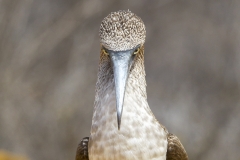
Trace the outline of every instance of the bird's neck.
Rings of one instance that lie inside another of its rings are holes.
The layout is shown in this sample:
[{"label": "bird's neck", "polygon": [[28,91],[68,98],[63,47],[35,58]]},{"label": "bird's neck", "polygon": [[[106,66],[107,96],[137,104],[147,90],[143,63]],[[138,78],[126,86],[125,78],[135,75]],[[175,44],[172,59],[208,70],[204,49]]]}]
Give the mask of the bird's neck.
[{"label": "bird's neck", "polygon": [[[117,121],[116,104],[114,84],[114,76],[109,57],[101,54],[97,84],[96,85],[96,91],[94,111],[92,121],[91,133],[89,147],[89,154],[92,159],[97,159],[94,154],[96,154],[103,159],[152,159],[153,155],[157,156],[159,160],[164,160],[164,154],[166,151],[166,141],[165,132],[152,113],[147,103],[146,86],[143,52],[143,47],[141,51],[136,57],[130,71],[126,87],[120,131],[118,130]],[[153,147],[157,148],[150,151],[149,157],[144,158],[142,154],[148,149]],[[125,152],[131,152],[130,156]],[[158,143],[164,145],[159,147]],[[141,147],[141,149],[136,149],[136,147]],[[140,156],[142,158],[136,158],[136,156]],[[159,137],[156,141],[155,136]],[[107,151],[104,155],[103,151]],[[122,142],[122,145],[117,144]],[[152,134],[154,135],[147,135]]]}]

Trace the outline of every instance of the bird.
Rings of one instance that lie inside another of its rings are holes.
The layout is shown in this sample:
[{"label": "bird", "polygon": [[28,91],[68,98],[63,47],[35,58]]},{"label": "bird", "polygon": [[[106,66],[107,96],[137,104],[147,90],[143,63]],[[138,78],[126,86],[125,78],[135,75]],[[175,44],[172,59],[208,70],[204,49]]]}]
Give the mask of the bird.
[{"label": "bird", "polygon": [[169,133],[167,129],[156,119],[148,104],[147,99],[144,60],[144,46],[146,35],[146,31],[145,26],[140,17],[128,10],[121,10],[116,12],[112,12],[102,20],[99,31],[100,43],[100,56],[96,87],[96,91],[90,136],[82,139],[77,148],[75,160],[163,160],[188,160],[188,156],[182,144],[176,135]]}]

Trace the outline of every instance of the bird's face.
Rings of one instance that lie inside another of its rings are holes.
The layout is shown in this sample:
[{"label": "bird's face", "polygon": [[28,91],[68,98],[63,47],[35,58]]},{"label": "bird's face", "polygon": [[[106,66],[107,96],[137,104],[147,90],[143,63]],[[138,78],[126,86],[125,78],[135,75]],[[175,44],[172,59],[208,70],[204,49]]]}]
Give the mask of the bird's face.
[{"label": "bird's face", "polygon": [[102,52],[109,56],[112,64],[114,75],[116,98],[117,119],[118,123],[118,129],[120,129],[124,98],[126,86],[127,81],[130,69],[133,63],[135,58],[143,44],[145,40],[146,32],[145,27],[141,19],[130,11],[120,11],[116,12],[113,12],[103,19],[100,28],[99,33],[100,39],[102,46]]},{"label": "bird's face", "polygon": [[140,49],[141,46],[139,45],[135,47],[135,48],[124,51],[117,51],[109,50],[103,47],[102,50],[103,53],[110,57],[111,62],[114,74],[115,89],[116,97],[116,105],[117,115],[118,129],[120,129],[121,121],[123,106],[125,92],[127,80],[128,78],[130,69],[132,65],[137,54],[139,53]]}]

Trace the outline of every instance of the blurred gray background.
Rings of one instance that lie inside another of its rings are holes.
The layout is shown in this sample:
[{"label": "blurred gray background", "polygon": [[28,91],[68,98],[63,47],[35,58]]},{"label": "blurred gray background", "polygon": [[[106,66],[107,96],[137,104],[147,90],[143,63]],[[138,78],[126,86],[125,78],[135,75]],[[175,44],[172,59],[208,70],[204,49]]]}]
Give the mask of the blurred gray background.
[{"label": "blurred gray background", "polygon": [[181,139],[191,159],[196,160],[240,160],[240,71],[240,0],[155,0],[149,1],[125,0],[121,1],[111,0],[0,0],[0,149],[28,156],[32,160],[74,160],[77,145],[84,136],[89,136],[93,107],[100,47],[98,35],[98,29],[103,18],[113,11],[128,9],[140,16],[145,23],[147,31],[147,36],[145,46],[145,60],[148,97],[149,104],[158,120]]}]

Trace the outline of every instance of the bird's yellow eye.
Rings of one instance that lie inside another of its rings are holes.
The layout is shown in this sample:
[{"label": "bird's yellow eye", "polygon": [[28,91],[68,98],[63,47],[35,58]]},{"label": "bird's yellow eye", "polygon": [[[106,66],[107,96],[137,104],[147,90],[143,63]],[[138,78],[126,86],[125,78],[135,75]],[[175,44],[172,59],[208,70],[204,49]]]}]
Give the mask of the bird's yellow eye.
[{"label": "bird's yellow eye", "polygon": [[109,56],[109,53],[104,49],[102,49],[102,51],[105,55]]},{"label": "bird's yellow eye", "polygon": [[140,48],[138,47],[134,52],[134,54],[137,54],[139,52]]}]

